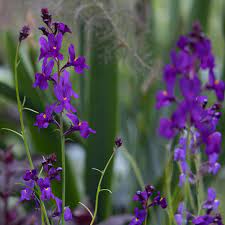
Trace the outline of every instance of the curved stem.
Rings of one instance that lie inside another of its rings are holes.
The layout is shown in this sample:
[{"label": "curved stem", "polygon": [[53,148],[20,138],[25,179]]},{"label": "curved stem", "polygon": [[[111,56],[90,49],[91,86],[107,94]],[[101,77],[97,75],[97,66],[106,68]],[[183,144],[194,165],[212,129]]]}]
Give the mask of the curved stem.
[{"label": "curved stem", "polygon": [[65,221],[64,220],[64,216],[65,200],[65,172],[66,174],[65,167],[66,167],[65,164],[65,139],[63,129],[63,121],[62,112],[60,115],[60,131],[61,145],[61,149],[62,165],[62,225],[64,225]]},{"label": "curved stem", "polygon": [[98,207],[99,199],[99,195],[101,191],[101,187],[102,181],[104,177],[105,173],[113,158],[115,154],[115,150],[114,150],[105,167],[101,174],[101,175],[98,185],[96,195],[95,204],[95,208],[92,220],[91,221],[90,225],[93,225],[95,221],[97,215]]}]

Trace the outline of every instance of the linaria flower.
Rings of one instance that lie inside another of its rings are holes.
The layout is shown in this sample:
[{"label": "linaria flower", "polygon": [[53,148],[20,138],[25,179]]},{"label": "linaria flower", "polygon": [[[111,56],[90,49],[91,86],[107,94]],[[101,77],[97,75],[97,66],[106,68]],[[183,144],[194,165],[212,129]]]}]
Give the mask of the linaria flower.
[{"label": "linaria flower", "polygon": [[23,26],[20,32],[19,37],[19,42],[20,42],[28,37],[30,33],[30,27],[28,26]]}]

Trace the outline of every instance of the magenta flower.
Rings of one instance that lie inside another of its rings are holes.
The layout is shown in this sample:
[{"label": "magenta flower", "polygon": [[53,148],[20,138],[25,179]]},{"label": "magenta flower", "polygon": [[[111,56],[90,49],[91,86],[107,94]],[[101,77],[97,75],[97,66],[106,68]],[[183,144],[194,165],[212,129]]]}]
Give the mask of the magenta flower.
[{"label": "magenta flower", "polygon": [[46,61],[45,59],[42,65],[42,73],[36,73],[35,76],[35,81],[33,85],[34,88],[38,87],[43,90],[47,89],[48,87],[48,82],[50,79],[52,71],[54,65],[54,61],[52,60],[50,60],[47,64]]}]

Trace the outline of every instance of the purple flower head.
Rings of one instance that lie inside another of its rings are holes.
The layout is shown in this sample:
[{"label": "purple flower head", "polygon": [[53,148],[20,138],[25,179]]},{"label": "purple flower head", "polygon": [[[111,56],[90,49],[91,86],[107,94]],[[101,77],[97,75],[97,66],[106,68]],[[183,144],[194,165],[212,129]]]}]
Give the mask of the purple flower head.
[{"label": "purple flower head", "polygon": [[216,199],[216,193],[214,189],[212,188],[208,188],[208,195],[207,199],[203,204],[202,208],[205,209],[209,210],[207,211],[211,210],[209,211],[214,210],[212,211],[217,212],[220,202],[220,201]]},{"label": "purple flower head", "polygon": [[34,186],[35,182],[33,180],[29,180],[31,181],[28,181],[25,183],[26,187],[22,190],[21,191],[20,201],[25,201],[25,200],[29,201],[34,199],[35,195],[34,194]]},{"label": "purple flower head", "polygon": [[52,17],[49,13],[49,12],[48,8],[42,8],[41,11],[42,15],[41,16],[42,18],[44,23],[48,26],[50,26],[52,21]]},{"label": "purple flower head", "polygon": [[63,36],[62,33],[58,33],[55,37],[54,34],[50,33],[48,36],[48,40],[46,40],[46,38],[42,36],[39,41],[41,47],[40,52],[39,60],[41,60],[43,58],[53,58],[57,60],[63,60],[63,56],[60,52],[61,47],[62,43]]},{"label": "purple flower head", "polygon": [[169,95],[167,91],[163,90],[165,91],[158,91],[156,97],[156,108],[159,109],[162,107],[163,107],[167,106],[171,104],[171,102],[175,101],[175,98],[173,96]]},{"label": "purple flower head", "polygon": [[46,128],[50,125],[49,124],[53,122],[53,117],[52,115],[54,111],[55,105],[51,105],[47,107],[46,108],[45,113],[41,113],[36,116],[36,123],[35,121],[34,126],[37,126],[39,128]]},{"label": "purple flower head", "polygon": [[60,216],[62,212],[62,200],[56,197],[54,197],[54,199],[56,203],[56,208],[53,214],[53,217]]},{"label": "purple flower head", "polygon": [[130,225],[140,225],[145,221],[147,214],[146,210],[141,210],[137,208],[135,208],[135,216],[131,221],[129,224]]},{"label": "purple flower head", "polygon": [[42,73],[36,73],[35,76],[35,81],[33,85],[34,88],[38,87],[43,90],[47,89],[48,87],[48,82],[50,79],[50,78],[54,64],[54,61],[52,60],[50,60],[47,64],[46,61],[45,59],[42,65]]},{"label": "purple flower head", "polygon": [[192,221],[193,224],[198,225],[206,225],[213,224],[214,220],[213,216],[207,215],[202,215],[204,216],[199,216],[195,217]]},{"label": "purple flower head", "polygon": [[65,207],[64,212],[64,217],[65,221],[72,221],[73,218],[72,213],[69,207]]},{"label": "purple flower head", "polygon": [[214,175],[217,174],[221,167],[221,165],[217,162],[218,158],[218,154],[214,154],[216,153],[209,155],[208,158],[208,166],[207,170],[209,170],[206,172],[211,173]]},{"label": "purple flower head", "polygon": [[90,128],[88,124],[88,122],[84,121],[82,121],[80,122],[77,116],[73,114],[69,113],[68,112],[67,116],[72,122],[72,124],[68,131],[67,130],[65,134],[69,134],[75,131],[79,131],[81,136],[84,138],[88,138],[91,133],[95,134],[96,132],[96,131]]},{"label": "purple flower head", "polygon": [[48,172],[48,176],[50,180],[56,179],[54,180],[60,181],[61,178],[60,175],[62,171],[62,168],[60,167],[57,168],[51,167]]},{"label": "purple flower head", "polygon": [[122,144],[122,139],[119,137],[117,137],[115,141],[115,144],[117,148],[120,148],[121,147],[123,143]]},{"label": "purple flower head", "polygon": [[177,70],[176,69],[174,66],[169,64],[170,65],[166,65],[164,69],[164,80],[166,84],[166,91],[167,91],[169,95],[173,96],[174,92],[174,89],[176,81]]},{"label": "purple flower head", "polygon": [[41,178],[37,181],[39,188],[40,186],[41,194],[41,198],[43,201],[46,200],[51,200],[49,199],[54,198],[54,196],[51,189],[50,182],[49,178]]},{"label": "purple flower head", "polygon": [[215,132],[211,134],[210,134],[207,139],[206,144],[206,150],[205,150],[207,155],[215,154],[213,153],[219,154],[221,145],[221,133],[219,132]]},{"label": "purple flower head", "polygon": [[23,178],[26,182],[27,181],[31,180],[36,181],[38,179],[37,174],[37,170],[35,169],[31,170],[26,170],[24,175]]},{"label": "purple flower head", "polygon": [[182,225],[184,220],[183,216],[184,212],[184,204],[185,203],[181,202],[178,207],[178,208],[177,212],[174,217],[177,224],[178,225]]},{"label": "purple flower head", "polygon": [[70,60],[68,66],[73,66],[76,73],[80,74],[84,72],[84,69],[88,69],[89,68],[87,64],[86,63],[85,57],[81,56],[76,57],[76,54],[74,46],[72,44],[69,46],[69,50]]},{"label": "purple flower head", "polygon": [[175,137],[175,136],[177,133],[177,131],[173,123],[170,119],[164,118],[162,118],[160,119],[159,134],[162,136],[168,139],[170,139],[174,137]]},{"label": "purple flower head", "polygon": [[43,157],[42,164],[44,171],[47,172],[53,167],[53,165],[57,160],[56,154],[54,153],[52,154],[47,157],[48,158]]},{"label": "purple flower head", "polygon": [[54,88],[54,92],[58,102],[55,108],[55,112],[58,113],[62,112],[64,109],[70,112],[76,112],[76,110],[71,104],[71,97],[78,98],[78,95],[73,91],[71,82],[70,81],[70,73],[65,70],[61,76],[58,83],[57,80],[58,79],[56,73],[53,77],[54,79],[57,83],[56,84]]},{"label": "purple flower head", "polygon": [[160,192],[158,192],[156,197],[154,197],[153,201],[151,203],[148,207],[157,206],[162,206],[160,207],[164,209],[167,208],[167,202],[165,198],[163,196],[162,198]]},{"label": "purple flower head", "polygon": [[55,32],[57,32],[57,31],[63,34],[64,35],[66,33],[72,33],[71,29],[65,24],[61,22],[55,22],[54,24],[55,28]]},{"label": "purple flower head", "polygon": [[28,37],[30,33],[30,27],[28,26],[23,26],[19,34],[19,42],[20,42]]}]

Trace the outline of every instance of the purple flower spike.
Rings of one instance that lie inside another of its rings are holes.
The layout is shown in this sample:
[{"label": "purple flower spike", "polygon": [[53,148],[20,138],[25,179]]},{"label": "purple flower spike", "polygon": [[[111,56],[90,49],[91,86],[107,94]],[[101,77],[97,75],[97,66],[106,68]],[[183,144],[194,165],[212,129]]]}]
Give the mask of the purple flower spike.
[{"label": "purple flower spike", "polygon": [[45,113],[41,113],[36,116],[36,121],[34,125],[35,126],[39,127],[40,128],[46,128],[50,125],[49,124],[53,122],[53,118],[52,113],[54,112],[55,106],[56,105],[51,105],[47,107],[46,108]]},{"label": "purple flower spike", "polygon": [[54,64],[54,62],[55,61],[51,60],[47,63],[44,61],[42,65],[42,73],[36,73],[35,76],[35,81],[33,85],[34,88],[38,87],[43,90],[47,89],[48,87],[48,82],[50,79],[50,75],[51,75]]},{"label": "purple flower spike", "polygon": [[88,69],[89,68],[87,64],[86,63],[85,57],[82,56],[76,57],[76,54],[75,49],[73,44],[72,43],[69,47],[69,51],[70,59],[68,66],[73,66],[76,73],[80,74],[84,72],[84,69]]},{"label": "purple flower spike", "polygon": [[72,213],[69,207],[65,207],[64,212],[64,217],[65,221],[72,221],[73,218]]},{"label": "purple flower spike", "polygon": [[131,221],[129,224],[130,225],[140,225],[144,222],[147,215],[147,214],[146,210],[141,210],[137,208],[135,208],[135,216]]},{"label": "purple flower spike", "polygon": [[19,42],[20,42],[28,37],[30,33],[30,27],[28,26],[23,26],[20,32],[19,37]]}]

